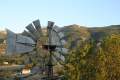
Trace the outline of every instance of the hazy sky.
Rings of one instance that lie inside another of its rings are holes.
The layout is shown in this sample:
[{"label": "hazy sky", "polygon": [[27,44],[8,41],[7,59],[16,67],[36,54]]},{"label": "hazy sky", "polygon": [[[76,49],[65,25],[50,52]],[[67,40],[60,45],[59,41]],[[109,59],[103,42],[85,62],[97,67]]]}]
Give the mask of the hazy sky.
[{"label": "hazy sky", "polygon": [[31,22],[36,19],[40,19],[42,25],[46,26],[48,20],[54,21],[57,24],[55,25],[61,26],[73,24],[77,24],[85,26],[102,26],[109,25],[120,24],[120,0],[0,0],[0,28],[7,28],[15,32],[22,32],[25,28],[25,26],[29,24]]}]

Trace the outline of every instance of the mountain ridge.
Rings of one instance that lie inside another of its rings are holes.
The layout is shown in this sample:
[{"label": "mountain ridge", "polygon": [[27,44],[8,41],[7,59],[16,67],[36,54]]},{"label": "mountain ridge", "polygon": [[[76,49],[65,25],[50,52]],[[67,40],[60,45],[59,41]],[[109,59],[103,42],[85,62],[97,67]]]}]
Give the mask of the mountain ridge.
[{"label": "mountain ridge", "polygon": [[[92,39],[91,38],[95,40],[98,40],[106,36],[108,36],[112,34],[120,34],[120,25],[113,25],[102,27],[89,27],[83,26],[76,24],[71,24],[73,25],[63,26],[65,27],[60,27],[62,32],[64,33],[66,37],[65,36],[65,40],[69,43],[68,44],[70,48],[70,45],[74,43],[77,44],[79,44],[77,43],[81,40],[85,41],[86,40]],[[5,40],[6,36],[6,32],[2,30],[0,30],[0,40],[2,43],[4,38]],[[44,32],[46,32],[45,28],[43,28]]]}]

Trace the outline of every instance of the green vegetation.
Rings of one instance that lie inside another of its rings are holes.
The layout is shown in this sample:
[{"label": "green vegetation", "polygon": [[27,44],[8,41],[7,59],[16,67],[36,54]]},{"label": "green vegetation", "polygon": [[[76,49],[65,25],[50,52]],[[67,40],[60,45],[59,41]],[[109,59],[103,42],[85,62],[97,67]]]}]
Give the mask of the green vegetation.
[{"label": "green vegetation", "polygon": [[102,40],[104,41],[102,41],[100,46],[98,46],[94,44],[96,42],[92,43],[84,43],[83,46],[79,45],[76,49],[72,50],[67,58],[67,63],[65,67],[66,67],[66,75],[65,73],[66,80],[119,80],[120,78],[120,35],[114,35],[116,34],[109,36],[107,36],[107,37]]},{"label": "green vegetation", "polygon": [[[63,80],[119,80],[120,78],[120,25],[114,25],[105,27],[101,27],[97,28],[98,27],[90,28],[83,27],[76,25],[69,25],[71,26],[66,26],[60,29],[66,34],[64,35],[68,36],[64,38],[68,41],[67,42],[66,47],[69,48],[69,53],[67,57],[66,55],[66,63],[63,68],[58,70],[59,65],[57,66],[55,66],[57,71],[59,75],[63,74],[64,76]],[[34,65],[38,65],[40,60],[39,56],[38,55],[40,54],[34,54],[28,55],[30,54],[27,54],[23,55],[18,55],[10,57],[0,56],[0,63],[2,66],[3,61],[7,61],[11,64],[25,64],[30,63]],[[27,62],[27,59],[30,59],[30,61],[28,60]],[[45,53],[44,50],[43,53]]]}]

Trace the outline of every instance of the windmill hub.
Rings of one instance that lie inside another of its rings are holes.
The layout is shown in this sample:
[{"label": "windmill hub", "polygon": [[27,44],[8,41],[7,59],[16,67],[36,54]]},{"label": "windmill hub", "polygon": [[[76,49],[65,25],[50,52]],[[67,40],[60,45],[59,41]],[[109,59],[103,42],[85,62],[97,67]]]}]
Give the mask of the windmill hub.
[{"label": "windmill hub", "polygon": [[51,51],[55,51],[55,50],[57,46],[55,45],[43,45],[43,49],[50,50]]}]

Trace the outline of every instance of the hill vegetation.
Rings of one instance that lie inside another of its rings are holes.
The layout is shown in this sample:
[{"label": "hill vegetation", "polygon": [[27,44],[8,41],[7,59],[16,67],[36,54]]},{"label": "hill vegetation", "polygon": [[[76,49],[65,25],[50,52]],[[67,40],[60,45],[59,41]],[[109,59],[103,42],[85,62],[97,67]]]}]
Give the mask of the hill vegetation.
[{"label": "hill vegetation", "polygon": [[[120,25],[114,25],[103,27],[94,27],[90,28],[73,24],[75,25],[71,25],[63,27],[61,29],[64,33],[66,37],[65,38],[66,42],[67,40],[67,45],[65,46],[69,49],[69,53],[67,57],[66,55],[66,63],[64,66],[64,70],[59,70],[58,74],[63,74],[64,76],[63,80],[119,80],[120,78]],[[4,57],[0,58],[0,62],[2,63],[3,59],[8,61],[12,62],[11,65],[14,61],[17,64],[25,64],[24,59],[25,61],[27,57],[31,57],[32,56],[28,55],[20,56],[20,55],[15,57],[15,56],[10,59],[11,58],[6,58]],[[0,33],[0,43],[2,44],[6,36]],[[32,61],[34,64],[38,64],[37,63],[34,58]]]}]

